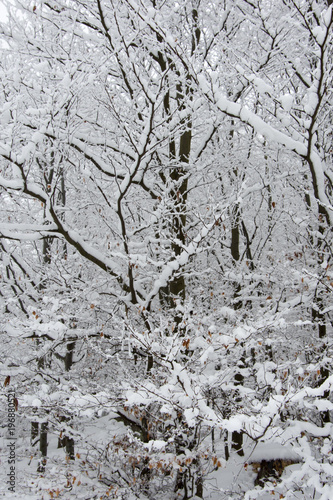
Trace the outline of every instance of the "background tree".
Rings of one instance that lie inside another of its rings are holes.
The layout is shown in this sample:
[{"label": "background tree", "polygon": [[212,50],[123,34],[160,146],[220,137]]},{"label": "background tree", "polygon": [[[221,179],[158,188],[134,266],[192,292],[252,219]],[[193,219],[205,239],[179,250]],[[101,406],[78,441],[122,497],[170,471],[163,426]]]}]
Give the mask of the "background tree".
[{"label": "background tree", "polygon": [[[134,2],[130,0],[82,2],[62,0],[54,4],[50,2],[8,4],[9,20],[2,25],[3,43],[0,150],[1,159],[1,225],[4,374],[13,369],[22,388],[18,396],[23,417],[36,421],[36,410],[47,425],[53,451],[52,434],[76,446],[77,456],[69,445],[70,462],[57,460],[57,477],[47,465],[43,473],[59,485],[60,473],[62,489],[73,488],[77,496],[93,490],[117,498],[130,493],[138,498],[202,498],[216,493],[216,498],[259,497],[274,488],[278,496],[289,492],[307,498],[328,494],[331,470],[320,461],[330,453],[331,291],[331,109],[331,39],[332,9],[323,2],[274,1],[272,7],[265,2]],[[279,484],[256,487],[253,477],[221,483],[221,468],[240,471],[259,442],[289,442],[305,462]],[[129,428],[128,435],[113,439],[116,419]],[[106,421],[103,438],[96,439],[90,428]],[[28,355],[14,344],[24,341]],[[238,453],[231,449],[228,434]],[[89,481],[80,473],[86,469]]]}]

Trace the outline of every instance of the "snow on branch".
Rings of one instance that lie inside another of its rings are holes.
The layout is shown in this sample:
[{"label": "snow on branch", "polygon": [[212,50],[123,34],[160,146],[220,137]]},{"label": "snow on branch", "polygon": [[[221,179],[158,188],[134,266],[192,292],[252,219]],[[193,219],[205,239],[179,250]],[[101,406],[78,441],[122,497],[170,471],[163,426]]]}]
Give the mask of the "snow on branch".
[{"label": "snow on branch", "polygon": [[183,266],[188,263],[190,257],[198,253],[200,249],[200,245],[202,242],[213,228],[222,218],[223,214],[216,216],[213,222],[204,226],[190,244],[186,246],[179,256],[175,259],[166,264],[159,277],[155,282],[153,288],[147,297],[144,305],[147,310],[149,310],[152,302],[161,289],[167,285],[175,273]]}]

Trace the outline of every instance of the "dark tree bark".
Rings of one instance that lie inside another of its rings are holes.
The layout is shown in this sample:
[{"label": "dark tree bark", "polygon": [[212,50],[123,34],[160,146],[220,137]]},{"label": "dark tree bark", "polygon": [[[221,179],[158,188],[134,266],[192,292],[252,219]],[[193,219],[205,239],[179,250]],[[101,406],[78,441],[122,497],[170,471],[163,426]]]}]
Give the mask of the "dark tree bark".
[{"label": "dark tree bark", "polygon": [[41,473],[45,472],[46,461],[48,445],[47,436],[48,438],[48,422],[42,422],[40,428],[40,452],[42,456],[42,457],[39,462],[38,469],[37,467],[37,472],[41,472]]},{"label": "dark tree bark", "polygon": [[37,422],[32,421],[31,424],[31,445],[34,446],[37,442],[37,440],[39,432],[39,423]]},{"label": "dark tree bark", "polygon": [[66,353],[64,359],[65,366],[65,370],[68,371],[70,370],[73,364],[73,355],[75,347],[75,342],[68,342],[66,348]]}]

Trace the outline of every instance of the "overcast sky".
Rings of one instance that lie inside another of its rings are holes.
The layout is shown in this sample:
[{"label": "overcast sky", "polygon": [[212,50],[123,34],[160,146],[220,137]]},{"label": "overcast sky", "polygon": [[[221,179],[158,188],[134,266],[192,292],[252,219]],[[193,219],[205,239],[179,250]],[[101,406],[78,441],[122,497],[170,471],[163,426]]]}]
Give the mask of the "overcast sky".
[{"label": "overcast sky", "polygon": [[0,21],[4,21],[6,18],[6,10],[3,4],[2,0],[0,0]]}]

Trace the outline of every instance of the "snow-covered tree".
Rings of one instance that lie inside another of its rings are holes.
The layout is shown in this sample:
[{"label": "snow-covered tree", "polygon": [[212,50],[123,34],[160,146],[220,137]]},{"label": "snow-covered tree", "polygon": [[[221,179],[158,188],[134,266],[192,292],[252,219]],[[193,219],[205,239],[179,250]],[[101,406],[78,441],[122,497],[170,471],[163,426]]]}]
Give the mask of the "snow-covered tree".
[{"label": "snow-covered tree", "polygon": [[[331,270],[332,182],[332,7],[321,1],[257,0],[172,2],[121,0],[73,0],[8,2],[9,19],[2,26],[0,158],[2,319],[2,373],[13,377],[23,421],[30,420],[32,442],[40,441],[40,455],[50,457],[38,464],[39,481],[24,480],[30,488],[66,496],[69,489],[78,498],[131,495],[135,498],[263,498],[268,490],[280,498],[329,498],[331,492],[331,319],[332,275]],[[279,471],[260,468],[257,479],[244,467],[256,453],[261,460],[303,461],[280,481],[264,478]],[[266,443],[280,456],[272,457],[258,449]],[[69,455],[53,455],[56,441]],[[282,457],[275,444],[293,446]],[[47,430],[50,447],[44,449]],[[24,470],[36,465],[33,458]]]}]

